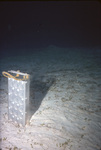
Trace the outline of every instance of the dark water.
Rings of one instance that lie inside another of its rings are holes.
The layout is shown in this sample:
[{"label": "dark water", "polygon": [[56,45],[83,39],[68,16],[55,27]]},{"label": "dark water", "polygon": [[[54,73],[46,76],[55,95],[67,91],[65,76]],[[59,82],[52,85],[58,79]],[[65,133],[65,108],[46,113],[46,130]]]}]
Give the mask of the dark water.
[{"label": "dark water", "polygon": [[45,49],[47,47],[51,45],[54,45],[58,47],[65,47],[69,48],[73,47],[74,49],[79,47],[88,48],[86,49],[93,48],[97,48],[101,47],[101,30],[100,23],[101,13],[100,8],[101,10],[101,4],[96,2],[87,2],[89,3],[83,2],[84,3],[78,2],[68,2],[63,2],[14,2],[0,2],[0,54],[0,58],[9,56],[24,55],[31,54],[37,51],[41,48],[41,51]]}]

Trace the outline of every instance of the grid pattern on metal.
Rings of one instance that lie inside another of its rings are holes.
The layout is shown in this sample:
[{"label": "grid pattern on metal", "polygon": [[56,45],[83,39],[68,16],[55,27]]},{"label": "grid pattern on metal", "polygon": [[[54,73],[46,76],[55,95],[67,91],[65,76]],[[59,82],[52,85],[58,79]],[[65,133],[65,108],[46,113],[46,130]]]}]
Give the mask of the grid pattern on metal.
[{"label": "grid pattern on metal", "polygon": [[8,118],[11,119],[11,120],[23,125],[25,125],[27,120],[28,107],[29,103],[29,84],[28,86],[29,82],[27,81],[19,81],[15,80],[12,78],[8,78]]}]

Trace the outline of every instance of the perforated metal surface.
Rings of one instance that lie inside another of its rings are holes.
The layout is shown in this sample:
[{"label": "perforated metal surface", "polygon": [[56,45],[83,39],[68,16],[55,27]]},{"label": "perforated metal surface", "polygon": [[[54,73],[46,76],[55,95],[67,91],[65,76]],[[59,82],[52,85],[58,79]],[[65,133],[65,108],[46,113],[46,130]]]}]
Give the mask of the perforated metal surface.
[{"label": "perforated metal surface", "polygon": [[8,78],[8,118],[11,119],[11,120],[23,125],[25,125],[28,119],[29,105],[29,79],[25,81],[18,81],[12,78]]}]

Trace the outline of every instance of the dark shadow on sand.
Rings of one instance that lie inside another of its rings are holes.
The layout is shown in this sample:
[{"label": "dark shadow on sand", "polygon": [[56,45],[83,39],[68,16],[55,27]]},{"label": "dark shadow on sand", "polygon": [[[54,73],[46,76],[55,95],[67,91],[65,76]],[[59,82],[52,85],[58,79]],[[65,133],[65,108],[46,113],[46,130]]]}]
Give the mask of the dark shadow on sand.
[{"label": "dark shadow on sand", "polygon": [[40,79],[36,79],[34,76],[30,82],[30,97],[29,110],[30,108],[29,112],[30,110],[29,115],[30,120],[31,118],[39,108],[42,102],[42,101],[47,93],[50,87],[55,83],[55,79],[53,78],[49,78],[45,81],[43,83],[42,78],[47,78],[43,76],[41,76]]}]

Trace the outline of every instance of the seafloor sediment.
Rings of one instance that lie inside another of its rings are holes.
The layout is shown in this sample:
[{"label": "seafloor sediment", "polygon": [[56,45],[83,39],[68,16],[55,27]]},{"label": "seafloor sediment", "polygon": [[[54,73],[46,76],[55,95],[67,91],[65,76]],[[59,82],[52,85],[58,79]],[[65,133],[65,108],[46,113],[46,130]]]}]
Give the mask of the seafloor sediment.
[{"label": "seafloor sediment", "polygon": [[2,71],[15,70],[19,70],[22,72],[26,72],[31,75],[30,84],[30,112],[31,118],[29,123],[24,127],[20,126],[13,122],[8,120],[8,98],[7,100],[8,93],[7,84],[7,80],[4,76],[0,75],[0,105],[1,125],[0,130],[1,134],[0,141],[2,150],[10,149],[19,150],[82,150],[101,150],[101,50],[95,48],[94,50],[88,49],[69,49],[65,49],[54,47],[48,47],[46,50],[31,54],[23,56],[13,56],[1,59],[0,66],[0,74]]}]

